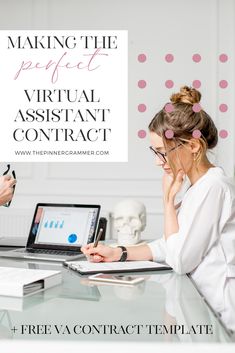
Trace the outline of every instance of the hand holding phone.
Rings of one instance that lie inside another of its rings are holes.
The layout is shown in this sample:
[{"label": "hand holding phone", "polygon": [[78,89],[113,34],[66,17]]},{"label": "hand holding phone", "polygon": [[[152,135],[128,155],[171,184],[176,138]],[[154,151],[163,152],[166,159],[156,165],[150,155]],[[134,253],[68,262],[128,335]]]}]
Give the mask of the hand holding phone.
[{"label": "hand holding phone", "polygon": [[14,170],[12,170],[12,176],[8,174],[10,170],[10,164],[8,164],[7,167],[7,169],[0,178],[0,205],[2,205],[6,207],[9,207],[14,194],[16,181],[16,175]]},{"label": "hand holding phone", "polygon": [[15,185],[15,179],[14,179],[8,175],[6,175],[0,177],[0,205],[2,205],[8,207],[9,207],[10,204],[14,193]]}]

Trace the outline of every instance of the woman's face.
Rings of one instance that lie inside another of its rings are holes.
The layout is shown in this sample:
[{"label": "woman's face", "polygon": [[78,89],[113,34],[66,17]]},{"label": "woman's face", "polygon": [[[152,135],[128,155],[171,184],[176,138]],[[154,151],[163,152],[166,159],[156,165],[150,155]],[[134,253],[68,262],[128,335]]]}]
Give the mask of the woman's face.
[{"label": "woman's face", "polygon": [[[188,171],[192,168],[193,162],[193,150],[189,145],[189,148],[184,148],[186,147],[179,144],[179,147],[178,147],[170,152],[168,152],[168,155],[170,155],[171,161],[173,161],[175,168],[176,174],[181,168],[187,174]],[[150,140],[152,148],[156,151],[163,153],[167,152],[164,146],[163,139],[158,135],[154,132],[150,132]],[[165,172],[173,176],[173,172],[168,162],[168,156],[166,156],[166,161],[164,161],[156,155],[156,163],[157,165],[162,167]],[[175,141],[171,141],[169,146],[168,151],[170,150],[176,146],[174,142]]]}]

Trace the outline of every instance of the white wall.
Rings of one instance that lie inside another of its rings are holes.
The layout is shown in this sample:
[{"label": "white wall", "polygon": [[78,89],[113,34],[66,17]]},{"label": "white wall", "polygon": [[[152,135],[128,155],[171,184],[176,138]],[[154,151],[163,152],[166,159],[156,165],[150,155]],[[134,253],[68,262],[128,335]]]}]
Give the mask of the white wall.
[{"label": "white wall", "polygon": [[[184,84],[191,85],[194,80],[201,79],[202,105],[214,119],[219,130],[226,129],[230,135],[225,139],[220,139],[214,157],[217,163],[225,168],[228,175],[234,175],[234,19],[234,0],[148,0],[144,1],[136,0],[37,0],[0,0],[0,29],[128,29],[129,36],[129,163],[63,163],[37,163],[33,164],[19,163],[14,164],[18,179],[15,197],[10,210],[0,209],[0,235],[27,235],[29,222],[34,206],[37,202],[56,202],[101,203],[104,214],[112,211],[116,202],[126,197],[136,199],[145,203],[148,214],[148,223],[144,237],[153,238],[161,236],[163,227],[161,193],[161,170],[155,167],[154,160],[148,150],[149,138],[140,139],[136,133],[141,129],[146,130],[149,122],[153,116],[169,99],[170,94]],[[225,52],[230,59],[225,63],[219,63],[218,55]],[[222,103],[226,103],[230,109],[225,113],[221,113],[217,107]],[[172,53],[176,59],[171,63],[166,63],[164,58],[167,53]],[[199,53],[203,60],[199,63],[194,63],[191,58],[194,53]],[[146,63],[138,63],[137,56],[144,52],[147,56]],[[138,89],[137,82],[141,79],[147,80],[146,89]],[[137,107],[139,103],[146,103],[147,111],[139,114]],[[228,80],[228,88],[222,90],[218,84],[221,79]],[[176,83],[172,89],[165,88],[165,82],[168,78]]]}]

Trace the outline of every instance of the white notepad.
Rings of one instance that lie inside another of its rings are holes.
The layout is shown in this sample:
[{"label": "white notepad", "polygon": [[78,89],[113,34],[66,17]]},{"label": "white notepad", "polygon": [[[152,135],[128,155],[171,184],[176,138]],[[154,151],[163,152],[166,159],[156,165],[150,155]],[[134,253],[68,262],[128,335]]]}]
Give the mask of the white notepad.
[{"label": "white notepad", "polygon": [[60,271],[43,270],[33,269],[14,268],[6,267],[0,267],[0,295],[7,296],[21,297],[38,292],[56,285],[62,282],[62,276]]},{"label": "white notepad", "polygon": [[64,265],[73,270],[78,272],[82,274],[101,273],[109,273],[132,272],[143,272],[147,271],[166,270],[171,270],[171,267],[164,264],[150,261],[138,261],[116,262],[105,262],[95,263],[87,261],[72,261],[70,262],[65,262]]}]

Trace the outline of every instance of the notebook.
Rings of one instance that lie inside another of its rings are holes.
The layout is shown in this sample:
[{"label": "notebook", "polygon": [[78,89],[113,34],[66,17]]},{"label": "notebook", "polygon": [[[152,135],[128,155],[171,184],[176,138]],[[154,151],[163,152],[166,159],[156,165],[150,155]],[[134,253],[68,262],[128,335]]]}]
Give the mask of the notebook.
[{"label": "notebook", "polygon": [[81,251],[81,247],[86,244],[94,241],[100,210],[100,205],[62,204],[39,203],[36,207],[32,222],[31,228],[29,234],[26,247],[8,251],[1,251],[0,254],[1,257],[57,261],[61,262],[78,258],[84,256]]},{"label": "notebook", "polygon": [[95,263],[87,261],[65,261],[64,266],[81,274],[109,273],[137,272],[153,271],[166,270],[171,270],[171,268],[165,264],[149,261],[138,261],[116,262],[105,262]]},{"label": "notebook", "polygon": [[0,295],[7,296],[21,297],[30,295],[45,289],[49,288],[58,284],[62,282],[62,276],[60,271],[42,270],[25,269],[21,268],[1,267],[0,270]]}]

